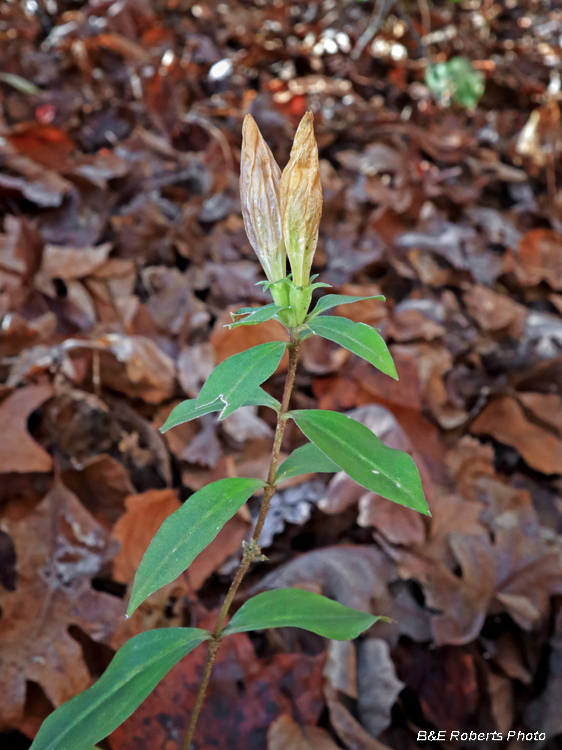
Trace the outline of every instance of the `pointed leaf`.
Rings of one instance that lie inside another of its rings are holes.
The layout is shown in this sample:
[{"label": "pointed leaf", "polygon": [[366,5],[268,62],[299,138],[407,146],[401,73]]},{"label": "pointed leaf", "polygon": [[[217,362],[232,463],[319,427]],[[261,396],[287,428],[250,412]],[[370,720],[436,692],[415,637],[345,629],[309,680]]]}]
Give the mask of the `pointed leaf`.
[{"label": "pointed leaf", "polygon": [[212,636],[208,631],[194,628],[164,628],[141,633],[127,641],[114,657],[106,671],[92,687],[63,704],[45,720],[31,746],[32,750],[90,750],[92,744],[100,741],[112,733],[142,702],[171,668],[198,645]]},{"label": "pointed leaf", "polygon": [[[160,429],[160,433],[164,433],[173,427],[203,416],[209,413],[220,411],[224,406],[224,404],[219,397],[215,401],[202,407],[197,407],[197,399],[192,399],[186,400],[177,405],[170,413],[167,419]],[[244,402],[243,406],[266,406],[278,411],[281,405],[276,399],[268,394],[261,388],[257,388],[253,396],[247,398]]]},{"label": "pointed leaf", "polygon": [[285,350],[288,342],[269,342],[248,349],[225,360],[214,369],[204,385],[197,400],[198,407],[213,403],[218,397],[223,401],[224,407],[220,414],[219,419],[223,419],[245,403],[247,398],[253,395],[257,387],[274,373],[277,368]]},{"label": "pointed leaf", "polygon": [[330,459],[313,443],[308,443],[293,451],[293,452],[283,463],[278,469],[275,478],[275,483],[306,473],[321,472],[336,472],[340,471],[340,466],[336,464]]},{"label": "pointed leaf", "polygon": [[277,589],[259,594],[246,602],[233,617],[228,625],[223,631],[224,635],[263,629],[290,626],[299,627],[334,640],[348,640],[353,639],[373,625],[378,619],[385,619],[346,606],[318,594],[303,589],[292,588],[288,589]]},{"label": "pointed leaf", "polygon": [[217,535],[219,531],[256,490],[265,484],[262,480],[249,478],[228,478],[212,483],[190,496],[182,506],[165,520],[154,537],[140,563],[135,577],[128,609],[128,616],[153,592],[176,579],[192,563],[195,558]]},{"label": "pointed leaf", "polygon": [[386,344],[378,332],[370,326],[359,322],[355,322],[343,317],[335,316],[320,316],[308,322],[308,327],[315,333],[340,345],[369,362],[378,369],[398,380],[395,366],[390,353]]},{"label": "pointed leaf", "polygon": [[301,430],[321,450],[359,484],[397,503],[414,509],[426,515],[431,515],[426,503],[418,470],[412,458],[406,453],[388,447],[365,426],[345,415],[333,411],[301,410],[290,413]]},{"label": "pointed leaf", "polygon": [[282,307],[275,304],[269,304],[259,308],[244,308],[234,314],[234,316],[243,315],[247,315],[241,320],[236,320],[228,326],[231,330],[242,325],[252,325],[265,322],[273,318],[279,312],[287,308]]},{"label": "pointed leaf", "polygon": [[356,302],[374,299],[384,301],[385,297],[381,295],[370,296],[364,297],[343,295],[329,294],[320,298],[312,312],[310,314],[305,322],[307,322],[321,313],[339,305],[348,304]]}]

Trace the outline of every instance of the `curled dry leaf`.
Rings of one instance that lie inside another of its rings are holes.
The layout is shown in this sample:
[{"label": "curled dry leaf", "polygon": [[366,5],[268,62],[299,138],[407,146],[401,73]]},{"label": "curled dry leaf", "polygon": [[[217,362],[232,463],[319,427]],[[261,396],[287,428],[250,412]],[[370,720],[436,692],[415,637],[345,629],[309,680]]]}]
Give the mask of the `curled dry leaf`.
[{"label": "curled dry leaf", "polygon": [[54,394],[54,389],[49,385],[38,385],[27,387],[17,390],[5,399],[0,405],[0,434],[8,438],[0,440],[0,472],[49,472],[52,467],[52,460],[50,456],[30,435],[27,429],[27,422],[30,414]]}]

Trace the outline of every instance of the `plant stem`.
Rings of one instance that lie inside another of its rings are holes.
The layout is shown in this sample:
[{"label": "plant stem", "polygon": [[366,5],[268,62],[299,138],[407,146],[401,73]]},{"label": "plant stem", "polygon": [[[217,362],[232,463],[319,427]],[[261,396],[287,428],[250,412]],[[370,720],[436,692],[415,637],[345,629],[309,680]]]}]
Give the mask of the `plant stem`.
[{"label": "plant stem", "polygon": [[290,331],[289,356],[289,363],[281,406],[278,415],[267,480],[259,515],[250,543],[245,546],[242,561],[228,591],[224,602],[219,613],[208,652],[202,679],[183,748],[183,750],[190,750],[191,743],[201,709],[203,704],[213,665],[219,649],[221,633],[231,605],[245,574],[253,561],[261,556],[261,552],[258,542],[272,498],[276,490],[274,482],[279,460],[282,441],[288,417],[289,404],[294,382],[301,343],[292,331]]}]

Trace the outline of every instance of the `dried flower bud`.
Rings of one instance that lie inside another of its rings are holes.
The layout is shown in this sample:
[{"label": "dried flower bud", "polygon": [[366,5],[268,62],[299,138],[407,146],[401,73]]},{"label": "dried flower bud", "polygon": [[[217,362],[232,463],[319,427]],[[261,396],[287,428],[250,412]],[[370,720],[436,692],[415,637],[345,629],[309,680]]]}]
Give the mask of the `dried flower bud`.
[{"label": "dried flower bud", "polygon": [[313,258],[316,249],[320,219],[322,210],[322,191],[319,172],[318,151],[313,128],[313,115],[309,111],[302,119],[294,139],[290,160],[282,174],[280,188],[283,235],[292,270],[294,285],[307,287]]},{"label": "dried flower bud", "polygon": [[275,282],[286,276],[286,256],[281,224],[279,188],[281,172],[253,117],[248,114],[245,118],[243,126],[243,141],[242,145],[240,187],[242,212],[246,231],[249,241],[257,255],[269,281]]}]

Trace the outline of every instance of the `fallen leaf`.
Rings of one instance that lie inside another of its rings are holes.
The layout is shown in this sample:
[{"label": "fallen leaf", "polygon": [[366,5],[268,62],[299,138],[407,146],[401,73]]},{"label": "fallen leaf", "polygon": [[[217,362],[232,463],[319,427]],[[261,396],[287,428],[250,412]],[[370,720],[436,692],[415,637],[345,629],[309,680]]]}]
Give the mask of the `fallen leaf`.
[{"label": "fallen leaf", "polygon": [[505,676],[499,675],[489,670],[487,677],[488,677],[488,690],[491,701],[491,711],[497,728],[505,737],[512,726],[514,710],[513,687],[511,680]]},{"label": "fallen leaf", "polygon": [[327,731],[318,727],[309,726],[301,727],[287,714],[282,714],[270,726],[267,736],[267,750],[339,750],[339,746],[333,741]]},{"label": "fallen leaf", "polygon": [[77,626],[96,641],[108,644],[117,622],[127,612],[123,600],[91,588],[91,579],[114,554],[115,549],[106,533],[65,486],[57,478],[50,491],[32,513],[17,521],[3,519],[0,528],[13,539],[17,561],[16,590],[2,593],[2,617],[0,621],[0,645],[3,656],[0,662],[0,688],[3,698],[0,708],[0,729],[18,728],[23,717],[27,679],[37,683],[55,707],[89,686],[90,676],[81,647],[68,631],[71,625]]},{"label": "fallen leaf", "polygon": [[70,469],[64,472],[62,476],[65,485],[76,494],[82,503],[97,520],[109,529],[125,511],[125,499],[135,491],[127,471],[123,465],[110,455],[103,453],[90,458],[78,469]]},{"label": "fallen leaf", "polygon": [[357,522],[359,526],[367,527],[374,526],[392,543],[410,545],[415,544],[422,545],[426,534],[424,520],[420,514],[411,512],[411,510],[395,503],[390,502],[376,493],[365,493],[359,500],[359,513]]},{"label": "fallen leaf", "polygon": [[331,722],[335,729],[338,736],[348,750],[389,750],[388,746],[383,744],[371,736],[352,715],[348,709],[338,700],[336,692],[331,686],[327,685],[325,689],[325,695],[329,710],[330,718]]},{"label": "fallen leaf", "polygon": [[522,335],[528,312],[524,306],[519,304],[505,294],[500,294],[485,286],[479,285],[474,285],[467,290],[463,296],[469,312],[484,331],[500,331],[505,328],[510,336],[517,337]]},{"label": "fallen leaf", "polygon": [[388,644],[380,639],[365,639],[358,646],[357,671],[358,714],[361,723],[373,737],[377,738],[391,724],[391,709],[405,685],[397,678],[394,665],[391,658]]},{"label": "fallen leaf", "polygon": [[176,374],[174,362],[151,340],[142,336],[127,336],[123,334],[112,333],[102,337],[96,342],[101,349],[100,360],[101,379],[104,384],[133,398],[141,398],[150,403],[158,403],[172,396],[175,389],[175,378]]},{"label": "fallen leaf", "polygon": [[120,549],[113,561],[113,573],[115,580],[128,584],[132,582],[138,566],[152,539],[166,518],[181,507],[176,491],[172,489],[152,490],[136,495],[129,496],[125,501],[126,512],[116,523],[113,530],[113,535],[120,543]]},{"label": "fallen leaf", "polygon": [[27,422],[30,414],[54,394],[54,389],[49,385],[37,385],[18,389],[4,400],[0,405],[0,433],[7,438],[0,441],[0,472],[49,472],[52,467],[52,460],[50,456],[36,441],[32,439],[27,429]]},{"label": "fallen leaf", "polygon": [[516,449],[530,467],[547,474],[561,473],[562,463],[562,439],[528,420],[516,399],[508,396],[504,396],[492,400],[472,424],[470,429],[473,433],[490,435],[500,442],[511,446]]},{"label": "fallen leaf", "polygon": [[505,270],[514,272],[519,282],[525,286],[533,286],[544,280],[555,290],[562,290],[562,235],[554,230],[542,228],[537,228],[529,231],[521,238],[517,252],[507,253],[505,265]]},{"label": "fallen leaf", "polygon": [[469,652],[458,648],[448,647],[427,651],[419,644],[402,644],[398,648],[396,654],[398,676],[418,697],[425,719],[440,731],[465,730],[468,721],[476,711],[479,697],[479,689],[477,671],[474,656]]},{"label": "fallen leaf", "polygon": [[[240,305],[227,308],[217,319],[210,336],[210,341],[213,347],[216,366],[229,357],[253,347],[267,342],[287,340],[287,335],[281,324],[273,320],[268,321],[262,324],[249,326],[241,326],[232,330],[227,327],[232,321],[230,313],[239,309]],[[289,355],[285,352],[278,368],[277,372],[282,372],[287,368]]]}]

